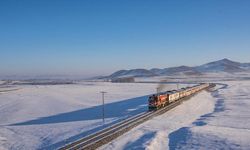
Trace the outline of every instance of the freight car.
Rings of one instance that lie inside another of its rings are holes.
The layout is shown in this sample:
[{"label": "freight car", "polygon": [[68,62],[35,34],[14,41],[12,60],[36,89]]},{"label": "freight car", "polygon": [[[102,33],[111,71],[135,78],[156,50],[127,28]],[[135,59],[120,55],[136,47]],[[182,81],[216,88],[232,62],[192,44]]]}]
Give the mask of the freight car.
[{"label": "freight car", "polygon": [[165,106],[176,101],[177,101],[182,98],[189,96],[198,92],[204,89],[209,87],[210,86],[215,86],[212,84],[204,83],[200,83],[202,84],[196,85],[191,87],[183,88],[179,90],[168,91],[155,94],[149,97],[148,102],[148,106],[149,110],[156,110]]}]

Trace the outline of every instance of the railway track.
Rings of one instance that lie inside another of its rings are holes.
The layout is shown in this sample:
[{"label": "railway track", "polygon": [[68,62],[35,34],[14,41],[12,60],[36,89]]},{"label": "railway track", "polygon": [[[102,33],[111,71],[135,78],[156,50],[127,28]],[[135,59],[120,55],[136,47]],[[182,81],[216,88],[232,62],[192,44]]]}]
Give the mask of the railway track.
[{"label": "railway track", "polygon": [[[197,93],[194,94],[183,98],[167,106],[155,111],[150,111],[142,113],[127,119],[111,126],[96,133],[90,135],[79,140],[75,142],[73,142],[63,147],[59,148],[59,150],[89,150],[96,149],[101,146],[108,143],[109,142],[125,133],[131,129],[150,119],[154,117],[162,114],[181,104],[183,101],[187,100],[191,97]],[[207,87],[210,88],[212,87]]]},{"label": "railway track", "polygon": [[159,110],[155,111],[153,111],[145,112],[130,118],[116,124],[112,125],[112,126],[93,134],[83,138],[75,142],[69,144],[61,148],[58,149],[61,150],[70,150],[95,149],[109,142],[114,139],[133,128],[138,125],[154,117],[164,113],[169,110],[179,105],[182,101],[176,101],[176,102],[169,105]]}]

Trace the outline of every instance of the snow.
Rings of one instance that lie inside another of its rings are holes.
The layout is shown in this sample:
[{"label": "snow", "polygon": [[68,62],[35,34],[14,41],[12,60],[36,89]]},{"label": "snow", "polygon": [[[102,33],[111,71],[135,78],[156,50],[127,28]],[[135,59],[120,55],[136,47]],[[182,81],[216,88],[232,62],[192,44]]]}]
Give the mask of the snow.
[{"label": "snow", "polygon": [[151,150],[158,149],[167,149],[169,144],[168,137],[169,134],[182,127],[190,124],[200,117],[199,116],[212,111],[214,107],[215,100],[213,98],[210,93],[206,92],[202,92],[189,100],[184,102],[183,104],[178,106],[172,110],[160,116],[156,117],[149,121],[143,124],[138,126],[122,136],[118,138],[109,144],[102,147],[100,149],[110,150],[113,149],[153,149]]},{"label": "snow", "polygon": [[249,141],[250,137],[250,85],[250,80],[239,80],[237,81],[222,81],[211,94],[204,92],[192,98],[188,101],[177,107],[173,110],[146,122],[133,129],[117,139],[102,147],[100,149],[104,150],[115,149],[168,149],[172,150],[177,149],[208,149],[206,150],[215,149],[249,149],[250,145]]},{"label": "snow", "polygon": [[[201,126],[192,126],[186,129],[189,134],[186,138],[186,140],[183,140],[176,143],[179,149],[185,149],[202,147],[204,149],[249,149],[250,145],[249,141],[250,137],[250,94],[249,96],[250,86],[249,88],[250,81],[240,81],[242,82],[234,81],[226,82],[227,85],[214,94],[217,100],[216,106],[213,112],[204,116],[199,119],[203,122]],[[181,144],[181,143],[185,142],[185,145]]]},{"label": "snow", "polygon": [[[154,93],[157,86],[157,84],[134,83],[116,83],[94,82],[81,82],[77,84],[61,85],[21,85],[6,87],[3,89],[9,89],[18,88],[19,90],[0,93],[0,141],[1,149],[23,149],[27,150],[32,149],[52,149],[60,147],[64,144],[82,137],[101,129],[106,126],[110,125],[120,120],[147,110],[147,95]],[[108,92],[105,96],[105,109],[106,123],[103,127],[102,120],[102,104],[100,91],[104,91]],[[169,84],[165,90],[176,89],[176,84]]]},{"label": "snow", "polygon": [[[92,133],[121,120],[147,110],[147,99],[148,95],[154,93],[158,83],[119,83],[97,82],[78,82],[77,84],[61,85],[15,85],[8,86],[0,84],[0,90],[19,89],[15,91],[0,92],[0,149],[23,149],[27,150],[34,149],[55,149],[69,142]],[[203,91],[177,107],[162,115],[154,118],[140,125],[106,145],[100,148],[101,150],[118,149],[249,149],[250,129],[250,82],[248,73],[228,74],[223,74],[211,73],[201,76],[178,76],[172,77],[164,76],[148,78],[136,78],[136,81],[145,82],[156,82],[164,80],[171,82],[187,82],[191,83],[204,82],[214,82],[218,83],[217,87],[211,92]],[[105,125],[102,124],[102,105],[100,91],[104,91],[108,92],[105,96],[105,117]],[[168,84],[165,90],[176,89],[176,84]],[[180,84],[180,87],[188,85]]]}]

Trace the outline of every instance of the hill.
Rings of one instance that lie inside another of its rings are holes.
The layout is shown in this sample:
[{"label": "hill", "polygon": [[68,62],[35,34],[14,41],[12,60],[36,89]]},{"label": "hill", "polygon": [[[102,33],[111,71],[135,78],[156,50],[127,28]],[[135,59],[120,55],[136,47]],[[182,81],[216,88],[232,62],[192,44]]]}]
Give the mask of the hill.
[{"label": "hill", "polygon": [[124,70],[120,70],[111,74],[112,75],[108,76],[106,77],[112,79],[114,78],[131,77],[148,77],[152,76],[173,75],[182,75],[180,74],[187,75],[201,75],[207,73],[216,72],[233,73],[242,72],[246,72],[250,71],[250,63],[242,63],[233,61],[225,58],[225,59],[220,60],[211,62],[201,65],[192,67],[186,66],[171,67],[162,69],[157,68],[149,69],[151,70],[143,69],[138,69]]}]

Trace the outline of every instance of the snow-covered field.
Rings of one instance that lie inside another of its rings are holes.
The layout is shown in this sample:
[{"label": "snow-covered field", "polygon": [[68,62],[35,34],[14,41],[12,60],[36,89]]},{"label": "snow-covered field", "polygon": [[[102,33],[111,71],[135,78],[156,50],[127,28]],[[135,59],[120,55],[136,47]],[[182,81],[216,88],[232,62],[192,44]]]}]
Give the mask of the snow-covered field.
[{"label": "snow-covered field", "polygon": [[[125,118],[147,110],[147,95],[155,92],[157,84],[131,83],[115,83],[93,82],[82,82],[77,84],[61,85],[18,85],[11,87],[5,87],[0,89],[5,90],[16,88],[20,89],[15,91],[1,92],[0,97],[0,149],[53,149],[63,145],[63,144],[94,132],[103,128],[102,119],[102,104],[100,91],[104,91],[108,92],[105,96],[106,107],[105,105],[106,126]],[[171,84],[166,86],[166,90],[175,89],[177,85]]]},{"label": "snow-covered field", "polygon": [[[147,110],[147,96],[155,91],[157,84],[149,83],[116,83],[94,82],[81,82],[76,84],[62,85],[19,85],[0,89],[19,88],[15,91],[0,92],[0,149],[23,149],[27,150],[32,149],[56,149],[64,144],[89,134],[101,129],[120,120]],[[202,92],[193,97],[181,105],[166,113],[142,124],[108,144],[99,149],[249,149],[250,129],[250,80],[234,79],[238,81],[232,81],[233,76],[227,81],[220,81],[214,92]],[[106,105],[105,110],[106,121],[104,127],[102,123],[102,105],[100,91],[104,91],[108,92],[105,96]],[[166,90],[176,89],[176,84],[170,84],[166,86]],[[198,79],[218,82],[219,78],[213,80],[210,76],[209,78]],[[162,80],[153,77],[152,81]],[[151,79],[140,79],[143,81]],[[171,79],[174,81],[180,79]],[[184,77],[181,81],[185,81]]]},{"label": "snow-covered field", "polygon": [[111,149],[109,150],[118,149],[150,149],[155,150],[155,149],[159,150],[168,149],[169,142],[168,135],[184,126],[191,124],[198,118],[202,115],[212,111],[214,106],[215,101],[210,94],[206,92],[202,92],[189,100],[185,102],[181,105],[162,115],[152,119],[143,124],[138,126],[131,131],[120,137],[115,140],[109,144],[99,149]]},{"label": "snow-covered field", "polygon": [[[180,129],[176,131],[169,136],[173,139],[173,145],[179,149],[188,149],[192,148],[197,149],[201,148],[204,149],[246,149],[244,150],[250,149],[250,142],[249,144],[250,135],[250,81],[229,81],[231,82],[226,82],[224,86],[216,92],[213,93],[213,95],[216,99],[215,109],[211,112],[202,116],[194,122],[194,125],[185,127]],[[178,140],[178,136],[183,135],[181,134],[186,133],[185,136]]]},{"label": "snow-covered field", "polygon": [[192,98],[188,101],[172,110],[141,125],[135,128],[129,132],[99,149],[148,149],[152,150],[159,149],[168,149],[172,150],[177,149],[204,149],[208,150],[213,149],[243,149],[247,150],[250,149],[250,142],[249,144],[250,135],[250,81],[229,81],[217,86],[217,90],[213,91],[211,94],[207,92],[203,92]]}]

